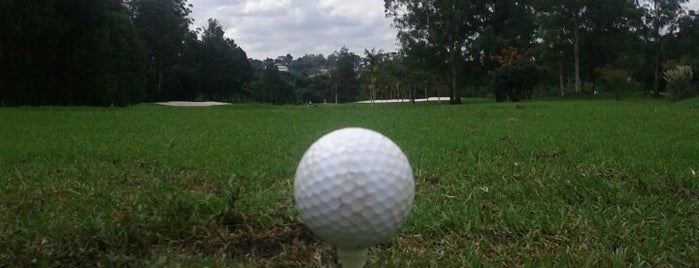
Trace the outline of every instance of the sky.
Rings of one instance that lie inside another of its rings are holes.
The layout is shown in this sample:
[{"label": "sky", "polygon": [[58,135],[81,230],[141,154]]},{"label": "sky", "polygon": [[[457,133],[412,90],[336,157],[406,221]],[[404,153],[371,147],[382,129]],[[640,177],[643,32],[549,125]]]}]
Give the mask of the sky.
[{"label": "sky", "polygon": [[193,28],[206,27],[208,18],[215,18],[222,25],[227,37],[234,40],[247,54],[249,58],[264,59],[290,54],[295,58],[308,54],[322,54],[327,56],[345,46],[353,53],[363,55],[364,48],[387,51],[397,51],[396,30],[391,27],[391,19],[384,16],[383,0],[229,0],[189,0],[188,3],[193,5],[191,17],[195,19]]},{"label": "sky", "polygon": [[[391,19],[384,16],[383,0],[189,0],[188,3],[193,5],[191,17],[195,19],[193,28],[205,27],[209,18],[216,18],[223,27],[227,37],[234,40],[247,54],[249,58],[259,59],[272,58],[288,54],[296,58],[309,54],[321,53],[326,56],[345,46],[352,52],[362,56],[364,49],[374,49],[389,52],[398,50],[396,36],[397,30],[391,27]],[[699,0],[689,0],[688,8],[695,10],[699,9]]]}]

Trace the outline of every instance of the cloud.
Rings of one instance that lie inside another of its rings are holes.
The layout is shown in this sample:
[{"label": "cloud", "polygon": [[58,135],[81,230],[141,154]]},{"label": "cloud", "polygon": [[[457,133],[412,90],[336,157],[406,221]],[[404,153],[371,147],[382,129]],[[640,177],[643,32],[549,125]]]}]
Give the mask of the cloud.
[{"label": "cloud", "polygon": [[686,5],[686,6],[688,9],[697,11],[699,8],[699,0],[690,0]]},{"label": "cloud", "polygon": [[208,18],[215,18],[220,22],[226,32],[226,36],[232,39],[247,52],[249,57],[259,59],[272,58],[289,53],[296,57],[311,54],[321,53],[327,56],[345,45],[354,53],[361,54],[365,48],[369,49],[373,48],[391,51],[396,51],[396,30],[390,27],[390,19],[384,17],[383,8],[383,1],[373,0],[355,0],[351,1],[333,0],[257,0],[246,1],[205,0],[189,0],[193,7],[194,28],[205,27]]}]

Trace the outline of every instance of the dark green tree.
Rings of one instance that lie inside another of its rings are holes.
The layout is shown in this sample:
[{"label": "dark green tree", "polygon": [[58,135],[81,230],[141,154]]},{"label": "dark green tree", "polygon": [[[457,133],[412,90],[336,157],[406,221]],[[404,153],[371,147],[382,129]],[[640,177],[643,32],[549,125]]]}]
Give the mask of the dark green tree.
[{"label": "dark green tree", "polygon": [[59,52],[62,36],[65,30],[63,18],[57,8],[56,0],[6,0],[0,2],[0,105],[41,104],[49,104],[60,95],[58,87],[58,72]]},{"label": "dark green tree", "polygon": [[183,48],[179,55],[178,59],[167,76],[163,77],[161,98],[165,100],[195,100],[203,94],[200,92],[201,80],[199,76],[201,71],[201,65],[199,57],[202,47],[202,43],[197,36],[198,32],[194,31],[190,31],[186,36],[183,44]]},{"label": "dark green tree", "polygon": [[145,94],[144,86],[145,76],[145,50],[141,40],[137,34],[125,7],[118,1],[95,1],[83,0],[81,1],[66,1],[60,6],[66,21],[68,40],[63,50],[71,66],[66,70],[67,74],[72,80],[68,81],[68,96],[75,99],[81,104],[85,103],[93,105],[124,105],[142,101]]},{"label": "dark green tree", "polygon": [[253,77],[253,70],[248,60],[246,53],[231,39],[224,37],[225,33],[216,19],[209,19],[207,28],[203,30],[200,52],[199,51],[200,74],[200,86],[199,91],[203,98],[221,101],[235,99],[243,99],[247,97],[242,89],[244,85],[251,81]]},{"label": "dark green tree", "polygon": [[382,56],[383,52],[382,50],[376,51],[373,47],[370,51],[366,49],[364,51],[365,57],[364,59],[365,73],[367,88],[367,94],[372,102],[376,99],[376,92],[377,74],[384,58]]},{"label": "dark green tree", "polygon": [[297,83],[297,87],[296,94],[302,103],[323,103],[328,101],[334,98],[334,81],[329,75],[325,74],[315,74],[310,76],[301,78],[304,81],[300,83]]},{"label": "dark green tree", "polygon": [[359,91],[359,85],[355,68],[358,64],[359,57],[349,52],[346,47],[342,47],[339,52],[335,52],[337,60],[335,68],[332,72],[332,76],[335,83],[334,87],[336,101],[342,103],[353,101],[357,99]]},{"label": "dark green tree", "polygon": [[3,22],[0,31],[4,34],[0,45],[0,51],[2,98],[0,102],[6,105],[30,104],[35,105],[124,105],[140,102],[144,94],[144,65],[145,51],[141,39],[137,34],[127,9],[122,1],[92,1],[88,0],[42,1],[37,0],[21,1],[2,1]]},{"label": "dark green tree", "polygon": [[681,5],[689,0],[649,0],[644,2],[643,7],[645,11],[644,18],[647,27],[645,30],[644,39],[648,42],[649,52],[649,57],[652,65],[653,78],[652,91],[655,96],[660,96],[660,83],[662,79],[661,74],[662,65],[666,58],[667,49],[665,47],[668,37],[675,32],[678,26],[678,20],[684,11]]},{"label": "dark green tree", "polygon": [[327,61],[323,54],[307,54],[303,56],[298,58],[297,58],[290,63],[289,68],[290,72],[298,75],[307,76],[315,75],[324,70],[327,70]]},{"label": "dark green tree", "polygon": [[274,63],[268,63],[262,70],[258,72],[258,78],[252,83],[253,91],[253,98],[258,101],[276,104],[292,104],[297,102],[294,92],[294,86],[290,80],[290,75],[280,72]]},{"label": "dark green tree", "polygon": [[522,53],[516,48],[510,47],[503,50],[500,55],[493,56],[498,67],[493,72],[493,86],[495,91],[496,102],[501,102],[509,98],[514,102],[527,98],[531,98],[533,86],[538,82],[538,69],[535,63],[529,59],[527,53]]},{"label": "dark green tree", "polygon": [[[481,2],[463,2],[459,3],[443,0],[422,1],[414,0],[384,0],[386,16],[393,18],[394,24],[399,30],[398,37],[408,57],[418,57],[422,55],[430,55],[441,60],[433,68],[446,70],[446,75],[450,91],[450,103],[455,104],[461,103],[458,79],[465,58],[473,59],[475,55],[469,55],[465,54],[464,48],[470,46],[476,33],[477,25],[482,22],[481,11],[487,7]],[[416,50],[412,48],[420,48]]]},{"label": "dark green tree", "polygon": [[574,0],[540,0],[535,2],[536,9],[543,14],[544,21],[542,25],[548,27],[553,27],[546,30],[550,33],[545,37],[554,39],[546,40],[546,43],[557,47],[561,44],[568,43],[572,46],[574,85],[574,91],[578,94],[582,92],[581,87],[582,83],[581,79],[580,58],[581,47],[583,32],[587,30],[589,25],[588,20],[590,10],[588,6],[590,1]]},{"label": "dark green tree", "polygon": [[185,43],[190,32],[189,27],[192,21],[189,17],[191,5],[187,5],[185,0],[131,0],[129,4],[137,28],[141,37],[144,39],[148,49],[148,57],[150,61],[148,65],[149,74],[148,79],[148,100],[161,100],[165,94],[163,91],[163,83],[171,73],[175,65],[181,60],[181,56],[185,51]]},{"label": "dark green tree", "polygon": [[[692,66],[696,77],[699,76],[699,46],[696,45],[699,44],[699,12],[695,11],[689,11],[688,15],[681,17],[678,24],[679,29],[670,50],[669,56],[680,64]],[[699,82],[696,78],[694,82]]]},{"label": "dark green tree", "polygon": [[487,2],[486,8],[480,9],[482,21],[477,28],[478,33],[470,49],[475,50],[472,54],[482,55],[480,60],[482,65],[486,70],[490,71],[498,67],[499,63],[494,58],[502,53],[502,51],[514,48],[521,52],[526,51],[532,48],[534,44],[535,25],[534,10],[531,1],[514,1],[492,0]]}]

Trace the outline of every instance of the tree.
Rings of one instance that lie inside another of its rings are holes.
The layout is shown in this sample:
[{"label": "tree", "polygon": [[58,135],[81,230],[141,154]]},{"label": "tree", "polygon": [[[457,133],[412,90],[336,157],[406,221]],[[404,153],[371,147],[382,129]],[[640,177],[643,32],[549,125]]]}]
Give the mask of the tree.
[{"label": "tree", "polygon": [[[560,95],[565,95],[565,67],[572,66],[575,93],[582,93],[582,83],[584,79],[594,81],[598,73],[594,71],[602,66],[619,65],[626,65],[617,67],[630,67],[637,63],[633,56],[639,54],[633,50],[638,48],[634,31],[639,28],[639,13],[634,1],[572,0],[535,0],[534,5],[538,12],[537,22],[539,23],[537,33],[540,40],[538,51],[545,63],[550,64],[548,69],[557,70]],[[564,60],[572,57],[572,61]]]},{"label": "tree", "polygon": [[480,15],[481,21],[477,26],[477,30],[478,34],[473,37],[474,41],[471,49],[474,50],[471,54],[476,55],[483,55],[480,58],[480,63],[486,70],[490,71],[502,64],[494,58],[498,56],[504,51],[514,49],[520,52],[528,51],[533,47],[535,28],[534,11],[531,1],[517,1],[491,0],[486,2],[485,8],[480,8]]},{"label": "tree", "polygon": [[75,99],[78,103],[104,106],[113,105],[124,105],[141,102],[145,95],[145,61],[145,48],[134,27],[126,9],[122,4],[114,1],[95,1],[84,0],[80,1],[64,2],[59,9],[65,14],[68,39],[63,50],[67,61],[72,63],[66,70],[66,76],[71,78],[67,83],[69,98]]},{"label": "tree", "polygon": [[[544,0],[536,2],[537,7],[548,20],[543,25],[556,27],[559,29],[550,29],[549,32],[554,33],[546,36],[550,38],[566,38],[573,47],[574,84],[575,93],[581,94],[580,59],[581,31],[585,31],[587,25],[586,21],[589,10],[588,5],[589,1],[573,0],[565,0],[561,1],[551,0]],[[556,45],[566,41],[551,39],[547,43]]]},{"label": "tree", "polygon": [[47,94],[58,91],[54,88],[57,83],[56,66],[61,37],[65,29],[63,20],[55,2],[51,0],[6,0],[0,2],[0,105],[41,104],[49,104],[55,96]]},{"label": "tree", "polygon": [[329,75],[325,74],[317,74],[302,78],[304,81],[298,84],[297,91],[297,95],[300,101],[304,103],[320,103],[327,102],[329,99],[334,98],[334,81]]},{"label": "tree", "polygon": [[[679,30],[675,36],[673,44],[670,45],[671,49],[669,51],[668,56],[678,62],[678,65],[689,65],[693,68],[695,76],[699,74],[696,70],[699,70],[699,46],[696,45],[699,43],[699,13],[696,11],[689,11],[689,14],[680,18],[678,25]],[[699,82],[696,78],[695,81]]]},{"label": "tree", "polygon": [[[429,53],[442,60],[434,67],[449,70],[446,75],[450,91],[450,103],[457,104],[461,103],[459,88],[457,83],[459,74],[459,69],[463,64],[464,59],[475,55],[464,55],[464,48],[468,46],[476,35],[476,24],[482,19],[477,11],[483,7],[474,2],[455,3],[451,1],[441,0],[423,1],[411,0],[384,0],[386,16],[392,17],[395,25],[399,29],[398,38],[409,57],[418,57]],[[428,53],[420,53],[428,50]]]},{"label": "tree", "polygon": [[349,52],[346,47],[342,47],[339,52],[334,53],[337,59],[335,68],[332,72],[332,76],[335,83],[334,87],[335,89],[335,98],[336,102],[344,103],[345,102],[355,101],[358,95],[359,86],[355,70],[355,66],[358,65],[359,57]]},{"label": "tree", "polygon": [[291,104],[296,103],[296,98],[294,94],[293,87],[289,80],[290,77],[285,77],[273,63],[269,63],[259,72],[259,76],[252,85],[255,90],[254,93],[254,98],[259,101],[275,104]]},{"label": "tree", "polygon": [[4,22],[0,27],[3,37],[0,43],[0,83],[2,90],[0,102],[4,105],[18,105],[22,104],[39,105],[126,105],[142,101],[144,90],[143,80],[145,51],[142,41],[136,32],[126,7],[121,1],[96,1],[84,0],[62,1],[35,0],[23,1],[10,0],[1,2]]},{"label": "tree", "polygon": [[364,62],[367,67],[369,83],[368,87],[370,99],[372,102],[376,100],[376,89],[377,75],[378,69],[382,59],[382,55],[383,51],[382,50],[376,51],[373,47],[371,51],[365,49],[364,52],[365,55]]},{"label": "tree", "polygon": [[665,50],[663,46],[667,35],[675,32],[677,28],[679,19],[683,11],[682,4],[689,0],[647,0],[643,6],[645,11],[644,20],[647,26],[645,38],[650,43],[652,59],[653,77],[653,93],[656,97],[660,95],[660,90],[659,83],[661,79],[661,66],[664,59]]},{"label": "tree", "polygon": [[565,59],[571,56],[567,48],[570,46],[569,40],[565,36],[565,29],[560,27],[560,26],[549,14],[541,13],[537,18],[537,22],[539,26],[537,29],[537,35],[540,39],[536,54],[538,54],[544,63],[548,65],[550,70],[555,70],[559,89],[559,93],[561,97],[565,97],[566,81],[565,70],[567,65]]},{"label": "tree", "polygon": [[495,56],[494,59],[499,66],[494,72],[494,83],[496,102],[502,102],[508,98],[515,102],[527,98],[531,98],[531,91],[537,81],[538,72],[536,64],[529,60],[526,54],[520,54],[517,48],[512,47],[503,50],[500,55]]},{"label": "tree", "polygon": [[179,53],[178,58],[168,75],[163,78],[162,87],[161,98],[165,100],[194,100],[203,95],[200,91],[201,85],[200,73],[202,68],[200,58],[200,53],[202,49],[202,43],[198,38],[198,31],[189,31],[184,40],[182,51]]},{"label": "tree", "polygon": [[315,75],[320,72],[327,69],[328,64],[326,59],[323,54],[307,54],[303,56],[292,61],[290,65],[288,66],[290,71],[295,74],[305,76]]},{"label": "tree", "polygon": [[158,100],[162,98],[163,92],[163,82],[177,63],[184,50],[184,45],[189,33],[189,26],[192,21],[189,17],[191,5],[187,5],[185,0],[131,0],[129,4],[135,23],[140,35],[145,41],[148,48],[149,68],[149,85],[148,100]]},{"label": "tree", "polygon": [[246,54],[241,48],[237,46],[233,40],[224,37],[225,33],[216,19],[209,19],[207,28],[203,30],[199,57],[200,67],[199,80],[200,78],[199,94],[204,98],[223,101],[236,96],[240,98],[244,97],[242,87],[252,79],[253,71]]}]

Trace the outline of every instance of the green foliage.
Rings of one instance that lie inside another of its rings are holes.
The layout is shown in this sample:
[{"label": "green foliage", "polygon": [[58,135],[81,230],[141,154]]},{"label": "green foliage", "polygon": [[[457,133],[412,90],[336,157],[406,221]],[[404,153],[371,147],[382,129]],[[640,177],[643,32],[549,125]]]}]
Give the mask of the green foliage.
[{"label": "green foliage", "polygon": [[302,103],[321,103],[330,101],[335,98],[333,92],[334,84],[333,79],[328,75],[314,75],[312,76],[298,79],[296,94]]},{"label": "green foliage", "polygon": [[[295,99],[317,102],[324,100],[348,102],[363,98],[410,98],[430,94],[449,95],[452,103],[459,103],[462,96],[502,96],[484,88],[510,83],[505,78],[530,73],[527,66],[517,64],[503,68],[496,58],[505,49],[514,48],[536,64],[543,75],[531,76],[525,88],[548,88],[558,84],[559,95],[564,96],[570,87],[580,94],[585,84],[609,78],[601,77],[607,65],[626,70],[642,88],[653,88],[654,95],[660,95],[663,87],[661,65],[671,59],[699,69],[699,22],[698,12],[682,7],[686,0],[618,1],[541,0],[511,1],[497,0],[473,1],[456,5],[451,1],[384,0],[385,15],[393,19],[402,48],[397,54],[385,53],[380,70],[363,70],[357,81],[361,58],[343,48],[327,57],[313,54],[295,58],[288,54],[272,59],[249,61],[245,52],[232,40],[224,37],[223,29],[215,20],[204,29],[190,30],[192,6],[185,0],[126,0],[104,1],[74,0],[7,0],[0,4],[0,105],[127,105],[143,101],[172,100],[211,100],[243,102],[253,99],[252,79],[263,77],[253,72],[272,62],[289,68],[291,76],[284,79],[293,87],[283,103]],[[327,73],[333,81],[327,83]]]},{"label": "green foliage", "polygon": [[186,53],[184,44],[188,36],[191,21],[188,17],[191,11],[184,0],[131,0],[128,4],[134,17],[133,19],[138,31],[148,48],[149,69],[148,82],[148,101],[160,100],[174,89],[163,87],[164,82],[172,78],[174,67],[184,59],[180,55]]},{"label": "green foliage", "polygon": [[416,63],[421,61],[431,63],[422,67],[426,69],[426,73],[438,73],[443,76],[449,89],[450,103],[455,104],[461,103],[459,84],[459,78],[466,59],[471,58],[479,58],[479,51],[471,51],[465,50],[478,35],[478,29],[475,25],[485,25],[481,12],[489,9],[484,8],[485,3],[467,2],[457,5],[450,1],[440,1],[384,0],[386,15],[392,17],[394,24],[399,29],[398,38],[403,47],[404,53],[410,58],[418,58],[410,62]]},{"label": "green foliage", "polygon": [[666,44],[671,33],[675,32],[678,26],[678,21],[683,11],[682,4],[689,0],[652,0],[646,1],[643,5],[644,13],[643,18],[646,23],[647,30],[642,38],[647,38],[650,42],[650,51],[649,56],[653,72],[653,93],[659,97],[661,88],[660,85],[662,63],[667,59],[668,49],[664,44]]},{"label": "green foliage", "polygon": [[315,139],[332,130],[348,126],[368,127],[384,133],[399,145],[409,158],[417,185],[414,206],[402,229],[390,239],[370,249],[368,266],[379,267],[608,266],[691,266],[697,262],[696,221],[699,216],[699,167],[696,160],[697,100],[685,100],[681,106],[659,101],[534,101],[516,104],[497,104],[490,100],[472,100],[466,108],[432,104],[280,106],[238,105],[202,108],[184,108],[141,105],[120,109],[102,108],[4,108],[0,110],[0,175],[0,262],[5,266],[95,267],[100,266],[276,267],[337,266],[333,251],[304,228],[293,205],[293,175],[300,157]]},{"label": "green foliage", "polygon": [[253,70],[249,62],[246,54],[241,48],[237,46],[233,40],[224,37],[224,31],[218,21],[211,19],[208,22],[208,27],[203,31],[199,57],[199,62],[200,66],[199,73],[200,84],[198,89],[199,95],[211,100],[225,101],[234,96],[241,97],[245,94],[242,90],[243,86],[252,80],[253,76]]},{"label": "green foliage", "polygon": [[[313,76],[317,74],[321,70],[329,67],[326,58],[321,54],[307,54],[303,56],[298,58],[297,58],[290,63],[288,67],[291,72],[298,75],[303,76]],[[264,66],[259,66],[258,70],[259,69]]]},{"label": "green foliage", "polygon": [[141,102],[145,94],[145,47],[138,36],[126,9],[119,1],[88,1],[84,0],[62,1],[18,1],[10,0],[2,2],[4,14],[0,14],[6,20],[2,24],[0,32],[4,33],[0,46],[0,105],[20,105],[24,104],[39,105],[55,104],[64,105],[126,105]]},{"label": "green foliage", "polygon": [[691,67],[686,65],[680,65],[673,68],[668,69],[663,73],[663,77],[667,82],[667,89],[671,101],[676,101],[692,97],[697,94],[692,82],[694,76],[693,71]]},{"label": "green foliage", "polygon": [[399,30],[398,38],[402,45],[407,64],[422,70],[416,73],[437,74],[447,86],[457,88],[465,84],[468,89],[490,86],[489,81],[503,79],[496,77],[482,78],[491,75],[499,75],[503,70],[497,70],[501,65],[494,59],[504,48],[513,47],[521,51],[529,51],[529,56],[539,64],[545,75],[536,77],[532,84],[547,87],[552,84],[558,85],[560,96],[566,95],[566,89],[573,88],[576,94],[583,94],[583,84],[597,80],[599,74],[596,70],[608,65],[626,69],[642,87],[655,89],[656,94],[660,90],[657,81],[661,75],[656,71],[671,53],[673,58],[690,57],[695,63],[697,58],[696,12],[688,11],[681,6],[687,1],[588,1],[566,0],[501,1],[497,0],[471,2],[461,5],[454,5],[449,1],[435,1],[385,0],[386,15],[391,17]]},{"label": "green foliage", "polygon": [[626,93],[630,80],[630,73],[624,69],[611,67],[598,68],[597,72],[602,82],[610,91],[614,92],[615,100],[620,101],[622,98],[625,91]]},{"label": "green foliage", "polygon": [[497,102],[502,102],[509,98],[514,102],[524,99],[531,98],[532,91],[536,83],[536,79],[538,75],[538,69],[535,63],[530,60],[525,56],[520,55],[516,48],[510,47],[503,50],[500,55],[494,57],[496,62],[501,65],[493,72],[493,85]]},{"label": "green foliage", "polygon": [[0,2],[0,76],[0,105],[72,105],[123,106],[144,101],[169,100],[192,100],[198,96],[213,100],[243,100],[250,98],[243,89],[252,78],[253,72],[244,51],[231,40],[223,37],[221,26],[214,22],[203,34],[204,40],[198,40],[196,32],[190,30],[189,5],[183,0],[94,1],[86,0],[37,0],[23,1],[9,0]]},{"label": "green foliage", "polygon": [[338,53],[337,51],[337,59],[335,69],[331,72],[335,83],[335,92],[338,103],[342,103],[356,101],[359,91],[359,85],[355,71],[355,59],[358,58],[354,53],[350,53],[346,47],[342,47]]},{"label": "green foliage", "polygon": [[295,104],[297,101],[294,91],[294,86],[289,80],[292,78],[287,74],[282,74],[275,65],[269,64],[262,70],[258,72],[259,77],[254,82],[252,85],[253,89],[253,99],[261,102],[265,102],[275,104]]}]

